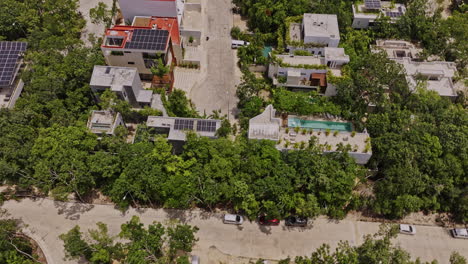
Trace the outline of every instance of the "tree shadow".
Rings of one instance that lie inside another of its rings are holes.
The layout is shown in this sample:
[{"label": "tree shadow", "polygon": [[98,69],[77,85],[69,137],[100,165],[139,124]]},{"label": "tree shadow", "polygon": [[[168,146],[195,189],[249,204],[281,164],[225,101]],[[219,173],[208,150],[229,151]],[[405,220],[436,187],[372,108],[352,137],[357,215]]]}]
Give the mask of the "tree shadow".
[{"label": "tree shadow", "polygon": [[84,213],[89,211],[94,208],[94,205],[85,203],[72,203],[66,202],[54,201],[54,205],[57,209],[57,213],[60,215],[65,215],[65,218],[71,220],[76,220],[80,219],[80,215]]},{"label": "tree shadow", "polygon": [[167,215],[170,219],[176,219],[180,221],[182,223],[186,224],[189,220],[193,219],[193,215],[191,211],[187,211],[176,209],[163,209],[163,210]]},{"label": "tree shadow", "polygon": [[272,227],[270,226],[261,225],[258,223],[257,223],[259,227],[259,230],[263,233],[267,234],[268,235],[272,234],[271,229],[272,231]]}]

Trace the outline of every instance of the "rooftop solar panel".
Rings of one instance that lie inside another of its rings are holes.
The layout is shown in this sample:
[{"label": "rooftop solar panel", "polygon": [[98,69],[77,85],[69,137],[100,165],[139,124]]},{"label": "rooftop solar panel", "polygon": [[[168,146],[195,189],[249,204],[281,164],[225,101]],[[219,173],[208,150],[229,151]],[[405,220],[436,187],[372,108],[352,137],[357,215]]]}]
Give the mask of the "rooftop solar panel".
[{"label": "rooftop solar panel", "polygon": [[215,132],[216,130],[216,123],[215,121],[207,120],[200,120],[198,121],[197,122],[197,131],[204,132]]},{"label": "rooftop solar panel", "polygon": [[379,0],[365,0],[365,7],[368,9],[380,9],[381,7],[381,1]]},{"label": "rooftop solar panel", "polygon": [[386,16],[388,16],[392,18],[399,17],[403,15],[403,13],[401,12],[395,12],[387,11],[386,14]]},{"label": "rooftop solar panel", "polygon": [[134,29],[131,40],[127,41],[125,47],[127,49],[132,49],[153,50],[165,50],[169,34],[168,30],[149,29]]},{"label": "rooftop solar panel", "polygon": [[176,119],[174,125],[174,129],[177,130],[193,130],[194,128],[194,120],[182,119]]},{"label": "rooftop solar panel", "polygon": [[14,80],[22,53],[27,49],[27,43],[23,42],[9,42],[5,41],[0,43],[0,86],[7,86],[11,85]]}]

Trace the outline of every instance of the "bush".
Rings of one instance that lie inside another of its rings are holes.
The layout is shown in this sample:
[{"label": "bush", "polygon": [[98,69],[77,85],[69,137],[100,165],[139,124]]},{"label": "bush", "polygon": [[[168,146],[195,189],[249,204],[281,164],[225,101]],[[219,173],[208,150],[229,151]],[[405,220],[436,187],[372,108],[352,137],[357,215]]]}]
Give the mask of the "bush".
[{"label": "bush", "polygon": [[309,52],[305,50],[295,50],[294,53],[294,55],[299,56],[311,56],[313,55]]}]

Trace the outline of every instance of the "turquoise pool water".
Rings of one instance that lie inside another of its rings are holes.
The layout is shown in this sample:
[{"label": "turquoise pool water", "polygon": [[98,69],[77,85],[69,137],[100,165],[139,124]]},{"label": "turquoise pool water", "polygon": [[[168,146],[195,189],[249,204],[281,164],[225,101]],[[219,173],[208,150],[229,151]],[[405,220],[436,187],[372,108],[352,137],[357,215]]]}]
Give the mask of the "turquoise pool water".
[{"label": "turquoise pool water", "polygon": [[262,49],[262,53],[263,57],[268,58],[269,55],[268,54],[272,51],[272,47],[270,46],[265,46],[263,50]]},{"label": "turquoise pool water", "polygon": [[303,120],[299,118],[293,117],[295,118],[288,118],[288,127],[293,127],[291,128],[298,127],[312,129],[324,130],[328,129],[332,131],[346,131],[351,132],[352,130],[352,124],[350,123],[344,122],[322,121]]}]

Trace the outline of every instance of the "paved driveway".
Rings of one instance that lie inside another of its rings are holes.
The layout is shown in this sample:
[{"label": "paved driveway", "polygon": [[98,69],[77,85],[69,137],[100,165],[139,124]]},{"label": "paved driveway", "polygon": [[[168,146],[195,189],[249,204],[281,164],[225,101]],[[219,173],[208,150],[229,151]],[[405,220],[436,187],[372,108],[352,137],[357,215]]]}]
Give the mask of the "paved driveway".
[{"label": "paved driveway", "polygon": [[[200,114],[210,114],[215,110],[221,109],[223,114],[229,114],[231,121],[235,112],[237,101],[235,94],[236,90],[235,86],[239,83],[240,75],[236,65],[237,57],[236,59],[235,51],[231,49],[231,42],[230,31],[232,27],[232,16],[231,9],[232,5],[231,0],[206,0],[201,2],[203,8],[202,15],[204,22],[204,27],[202,31],[202,46],[206,54],[206,64],[201,66],[204,70],[204,79],[191,89],[190,96]],[[205,40],[208,35],[209,41]]]},{"label": "paved driveway", "polygon": [[[225,254],[250,258],[282,259],[289,256],[308,255],[315,249],[326,242],[334,247],[341,240],[347,240],[353,245],[362,243],[363,235],[375,233],[378,229],[379,223],[354,221],[350,219],[337,222],[322,218],[318,218],[307,228],[287,228],[282,224],[276,227],[261,227],[255,223],[245,222],[242,226],[224,225],[221,220],[221,215],[205,213],[198,211],[158,210],[148,209],[140,211],[132,209],[124,214],[108,205],[89,205],[55,202],[47,199],[34,201],[26,199],[19,202],[15,201],[7,201],[2,207],[8,210],[12,217],[22,219],[35,240],[42,246],[47,245],[43,249],[49,260],[49,264],[72,263],[63,261],[63,243],[57,238],[60,234],[66,232],[75,225],[80,225],[83,231],[95,227],[95,223],[99,221],[106,223],[109,227],[109,231],[114,235],[118,232],[121,224],[128,220],[134,215],[138,215],[143,223],[147,224],[155,221],[163,222],[174,218],[201,228],[197,234],[199,241],[194,249],[194,253],[200,256],[203,264],[219,264],[219,257],[209,253],[215,248]],[[394,241],[407,250],[415,257],[419,257],[425,261],[438,259],[440,264],[447,263],[452,251],[457,251],[468,257],[468,241],[451,238],[446,229],[433,226],[417,226],[418,233],[414,236],[401,235]]]},{"label": "paved driveway", "polygon": [[88,40],[89,34],[94,34],[96,38],[101,37],[103,36],[105,28],[105,24],[100,24],[98,25],[91,23],[89,16],[89,10],[97,6],[99,2],[102,2],[106,4],[109,10],[112,6],[113,2],[113,0],[80,0],[79,2],[79,6],[78,11],[81,12],[87,23],[84,30],[81,38],[85,44],[89,45],[90,44]]}]

